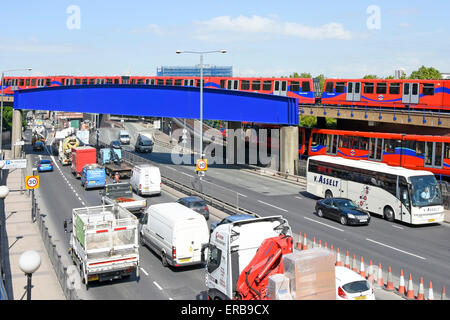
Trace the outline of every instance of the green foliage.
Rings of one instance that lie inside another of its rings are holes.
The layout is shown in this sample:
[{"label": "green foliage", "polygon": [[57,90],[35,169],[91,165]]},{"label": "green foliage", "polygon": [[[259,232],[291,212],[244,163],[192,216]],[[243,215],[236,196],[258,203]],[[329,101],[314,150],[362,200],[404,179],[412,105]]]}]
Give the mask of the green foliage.
[{"label": "green foliage", "polygon": [[317,118],[314,116],[300,116],[299,119],[299,126],[306,127],[316,127],[317,125]]},{"label": "green foliage", "polygon": [[409,79],[441,79],[441,73],[436,69],[432,67],[428,67],[428,68],[422,65],[418,70],[412,72],[410,76],[409,75]]},{"label": "green foliage", "polygon": [[377,75],[373,75],[369,74],[370,75],[366,75],[362,78],[365,79],[379,79]]},{"label": "green foliage", "polygon": [[8,130],[12,128],[12,118],[13,108],[4,106],[3,111],[3,130]]}]

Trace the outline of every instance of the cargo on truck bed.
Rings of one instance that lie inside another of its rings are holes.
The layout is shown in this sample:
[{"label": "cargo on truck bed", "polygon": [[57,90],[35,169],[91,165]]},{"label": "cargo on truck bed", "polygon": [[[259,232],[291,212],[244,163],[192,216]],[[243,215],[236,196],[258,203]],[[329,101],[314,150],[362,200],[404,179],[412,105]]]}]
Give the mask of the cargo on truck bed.
[{"label": "cargo on truck bed", "polygon": [[131,212],[140,214],[144,212],[146,208],[147,203],[145,199],[133,193],[132,188],[130,183],[125,182],[123,183],[113,183],[105,185],[104,191],[101,191],[102,201],[106,204],[117,204]]}]

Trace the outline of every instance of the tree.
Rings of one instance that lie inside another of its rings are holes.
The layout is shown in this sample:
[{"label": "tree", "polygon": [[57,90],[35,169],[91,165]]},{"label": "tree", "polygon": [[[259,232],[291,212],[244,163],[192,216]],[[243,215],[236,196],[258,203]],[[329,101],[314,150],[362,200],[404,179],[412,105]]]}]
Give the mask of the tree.
[{"label": "tree", "polygon": [[441,73],[436,69],[432,67],[428,67],[428,68],[422,65],[418,70],[412,72],[410,76],[409,75],[409,79],[441,79]]},{"label": "tree", "polygon": [[365,79],[378,79],[378,76],[377,75],[373,75],[369,74],[370,75],[366,75],[362,78]]},{"label": "tree", "polygon": [[296,72],[292,73],[289,77],[290,78],[312,78],[312,75],[310,73],[306,73],[304,72],[299,74]]}]

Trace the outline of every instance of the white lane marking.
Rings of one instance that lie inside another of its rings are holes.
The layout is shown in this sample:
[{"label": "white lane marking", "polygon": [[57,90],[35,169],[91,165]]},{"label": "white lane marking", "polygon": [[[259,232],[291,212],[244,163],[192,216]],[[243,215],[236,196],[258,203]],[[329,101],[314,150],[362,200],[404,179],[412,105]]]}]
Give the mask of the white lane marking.
[{"label": "white lane marking", "polygon": [[302,200],[304,199],[301,197],[295,196],[295,198]]},{"label": "white lane marking", "polygon": [[163,290],[161,286],[155,281],[153,281],[154,285],[160,290],[162,291]]},{"label": "white lane marking", "polygon": [[277,209],[285,212],[287,212],[289,211],[284,209],[273,205],[262,201],[260,200],[257,201],[261,203]]},{"label": "white lane marking", "polygon": [[238,195],[243,197],[247,198],[247,195],[246,195],[239,193],[238,194]]},{"label": "white lane marking", "polygon": [[402,230],[405,228],[401,227],[394,225],[393,225],[391,226],[395,228],[402,229]]},{"label": "white lane marking", "polygon": [[82,201],[81,202],[81,203],[84,207],[86,204]]},{"label": "white lane marking", "polygon": [[190,177],[194,177],[192,175],[179,171],[178,172],[180,173]]},{"label": "white lane marking", "polygon": [[329,225],[318,221],[307,217],[303,217],[306,219],[313,222],[323,225],[328,227],[339,231],[344,232],[344,230],[336,227],[332,226]]},{"label": "white lane marking", "polygon": [[402,250],[399,249],[382,243],[368,238],[366,238],[366,240],[380,245],[397,251],[413,256],[417,257],[418,258],[424,260],[426,260],[426,258],[416,255],[406,251]]},{"label": "white lane marking", "polygon": [[142,268],[140,268],[143,273],[147,276],[149,275],[146,271],[146,270],[141,267]]}]

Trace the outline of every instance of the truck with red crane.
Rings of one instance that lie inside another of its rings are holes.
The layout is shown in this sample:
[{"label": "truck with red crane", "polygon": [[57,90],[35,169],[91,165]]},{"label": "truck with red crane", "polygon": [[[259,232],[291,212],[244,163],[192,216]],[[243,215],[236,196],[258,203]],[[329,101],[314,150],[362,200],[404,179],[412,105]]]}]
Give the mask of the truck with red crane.
[{"label": "truck with red crane", "polygon": [[280,216],[267,217],[243,220],[221,225],[215,228],[210,237],[210,241],[204,252],[206,259],[206,282],[208,298],[212,300],[226,300],[230,299],[243,300],[268,300],[267,289],[269,277],[276,274],[283,273],[283,256],[293,252],[293,244],[292,231],[286,219]]}]

